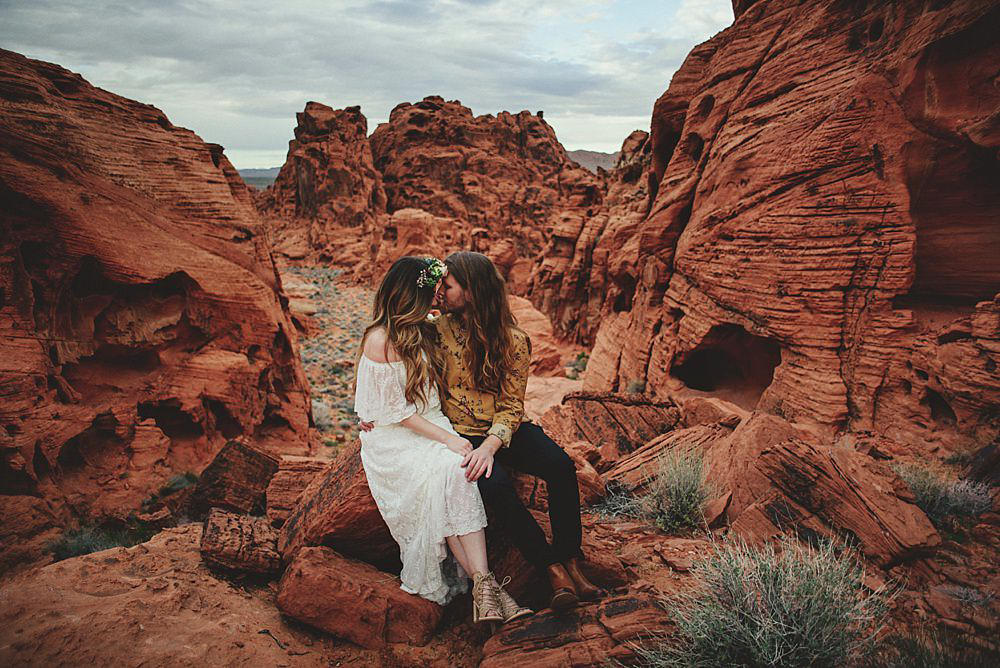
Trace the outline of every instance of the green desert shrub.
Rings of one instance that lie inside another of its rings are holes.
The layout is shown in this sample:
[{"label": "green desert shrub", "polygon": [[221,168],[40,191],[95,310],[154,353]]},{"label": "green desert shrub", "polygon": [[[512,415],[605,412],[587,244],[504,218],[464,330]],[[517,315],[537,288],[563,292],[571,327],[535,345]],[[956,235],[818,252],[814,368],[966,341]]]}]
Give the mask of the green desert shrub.
[{"label": "green desert shrub", "polygon": [[625,389],[625,392],[631,394],[642,394],[645,390],[646,384],[644,381],[638,380],[633,379],[628,382]]},{"label": "green desert shrub", "polygon": [[588,353],[584,352],[580,352],[573,361],[568,364],[567,367],[566,376],[571,379],[577,379],[582,372],[586,370],[589,357]]},{"label": "green desert shrub", "polygon": [[811,546],[788,540],[755,548],[740,540],[718,545],[711,556],[695,565],[693,571],[699,579],[699,585],[664,602],[678,627],[675,637],[636,647],[642,665],[699,667],[720,666],[764,667],[768,666],[817,667],[850,665],[871,657],[884,626],[891,594],[886,590],[873,592],[862,587],[864,572],[859,562],[827,541]]},{"label": "green desert shrub", "polygon": [[703,456],[700,452],[688,450],[674,450],[661,455],[658,462],[657,472],[649,487],[649,492],[646,498],[647,514],[659,528],[668,533],[699,528],[703,522],[703,507],[708,498],[708,491],[705,474]]},{"label": "green desert shrub", "polygon": [[655,473],[647,482],[645,495],[633,495],[620,487],[610,486],[604,499],[592,508],[595,513],[610,517],[631,517],[648,521],[668,533],[672,533],[695,529],[703,524],[703,506],[709,495],[704,469],[703,455],[699,452],[678,450],[667,452],[659,457]]},{"label": "green desert shrub", "polygon": [[168,479],[166,483],[159,489],[159,497],[167,496],[187,487],[197,484],[198,480],[198,475],[190,471],[185,473],[177,474]]},{"label": "green desert shrub", "polygon": [[590,508],[591,511],[607,518],[613,518],[628,517],[638,519],[645,519],[644,497],[634,495],[627,490],[613,483],[608,483],[606,490],[606,496]]},{"label": "green desert shrub", "polygon": [[160,487],[159,491],[152,494],[147,498],[142,501],[141,506],[143,510],[148,510],[161,502],[163,498],[171,495],[183,489],[197,484],[198,480],[198,475],[192,472],[184,472],[172,476]]},{"label": "green desert shrub", "polygon": [[972,481],[950,478],[944,474],[927,468],[915,465],[900,465],[894,468],[914,494],[918,505],[937,526],[951,521],[971,518],[990,509],[992,505],[992,499],[988,485]]},{"label": "green desert shrub", "polygon": [[53,556],[54,562],[119,546],[130,547],[146,541],[158,532],[156,528],[134,519],[124,523],[112,521],[83,526],[66,531],[62,536],[47,543],[43,549]]}]

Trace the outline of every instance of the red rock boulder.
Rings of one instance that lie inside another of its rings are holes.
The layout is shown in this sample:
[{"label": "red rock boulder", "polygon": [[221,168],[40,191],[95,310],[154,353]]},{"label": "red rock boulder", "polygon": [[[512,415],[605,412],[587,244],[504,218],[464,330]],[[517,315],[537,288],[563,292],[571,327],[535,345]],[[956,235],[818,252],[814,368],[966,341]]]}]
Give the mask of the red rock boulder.
[{"label": "red rock boulder", "polygon": [[397,572],[401,567],[398,544],[393,539],[371,495],[360,458],[360,441],[355,441],[334,460],[327,471],[316,476],[300,495],[298,504],[281,527],[278,544],[284,563],[289,563],[300,549],[311,546],[328,546],[345,555]]},{"label": "red rock boulder", "polygon": [[387,643],[426,644],[431,638],[441,618],[441,607],[423,598],[403,591],[397,578],[366,564],[346,558],[326,547],[305,547],[299,551],[279,582],[277,600],[278,609],[288,616],[364,647],[381,647]]},{"label": "red rock boulder", "polygon": [[483,648],[482,668],[503,668],[514,665],[560,668],[565,667],[605,666],[612,660],[626,661],[635,657],[632,644],[647,639],[654,633],[661,633],[670,627],[668,615],[652,596],[637,592],[630,592],[623,595],[610,597],[598,603],[558,613],[546,610],[504,626],[486,642]]}]

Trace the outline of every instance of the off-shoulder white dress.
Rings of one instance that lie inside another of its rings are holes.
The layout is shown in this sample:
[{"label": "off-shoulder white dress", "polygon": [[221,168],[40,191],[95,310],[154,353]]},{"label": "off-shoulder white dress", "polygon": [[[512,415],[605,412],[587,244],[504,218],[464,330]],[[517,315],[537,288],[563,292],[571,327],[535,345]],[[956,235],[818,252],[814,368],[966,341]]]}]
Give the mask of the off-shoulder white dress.
[{"label": "off-shoulder white dress", "polygon": [[446,536],[470,534],[486,526],[486,515],[477,484],[466,480],[461,465],[462,457],[441,443],[422,436],[398,423],[417,413],[448,432],[456,433],[448,419],[442,412],[437,387],[428,387],[428,406],[418,406],[405,400],[406,370],[403,362],[375,362],[363,354],[359,361],[354,410],[363,421],[376,423],[373,430],[361,433],[361,458],[371,493],[394,538],[400,546],[402,564],[401,589],[444,605],[456,595],[468,590],[468,577],[447,550]]}]

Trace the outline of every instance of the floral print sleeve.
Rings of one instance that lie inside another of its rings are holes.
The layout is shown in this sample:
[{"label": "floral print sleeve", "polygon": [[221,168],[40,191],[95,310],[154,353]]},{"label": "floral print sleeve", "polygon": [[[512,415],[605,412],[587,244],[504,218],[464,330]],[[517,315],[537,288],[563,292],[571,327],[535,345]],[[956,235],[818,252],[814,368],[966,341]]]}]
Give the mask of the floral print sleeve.
[{"label": "floral print sleeve", "polygon": [[524,399],[531,357],[531,348],[530,337],[518,331],[515,336],[514,366],[501,382],[500,391],[496,397],[492,425],[486,433],[499,437],[504,447],[509,446],[511,438],[523,419],[524,413]]}]

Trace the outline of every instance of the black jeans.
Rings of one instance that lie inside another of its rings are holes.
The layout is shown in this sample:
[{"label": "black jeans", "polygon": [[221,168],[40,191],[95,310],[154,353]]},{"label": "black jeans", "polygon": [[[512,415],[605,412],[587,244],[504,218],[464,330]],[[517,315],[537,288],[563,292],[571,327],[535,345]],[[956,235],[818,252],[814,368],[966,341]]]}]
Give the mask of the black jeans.
[{"label": "black jeans", "polygon": [[[495,456],[495,463],[490,477],[480,476],[478,483],[483,502],[492,512],[498,523],[529,563],[543,569],[551,564],[582,556],[580,549],[582,539],[579,492],[575,468],[572,459],[535,424],[523,422],[513,435],[510,446],[499,450]],[[549,545],[542,530],[516,493],[506,467],[542,478],[547,484],[549,513],[554,544]],[[468,436],[469,441],[477,447],[485,440],[486,436]]]}]

